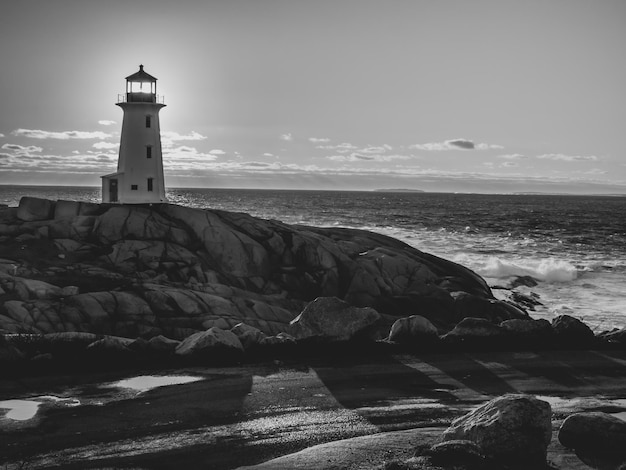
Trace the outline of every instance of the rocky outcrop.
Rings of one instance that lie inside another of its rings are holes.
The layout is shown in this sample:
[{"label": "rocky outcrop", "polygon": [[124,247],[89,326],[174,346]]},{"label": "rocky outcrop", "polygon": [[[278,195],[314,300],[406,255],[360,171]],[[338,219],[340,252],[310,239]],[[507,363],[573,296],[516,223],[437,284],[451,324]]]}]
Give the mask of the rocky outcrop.
[{"label": "rocky outcrop", "polygon": [[[465,267],[419,251],[395,239],[374,233],[350,229],[291,226],[275,221],[261,220],[245,214],[195,209],[168,204],[148,205],[112,205],[22,198],[19,208],[0,208],[0,332],[44,334],[66,332],[86,332],[101,335],[148,338],[160,335],[179,340],[214,327],[227,330],[242,322],[271,337],[295,328],[300,336],[328,335],[343,339],[353,333],[308,332],[304,317],[290,325],[308,303],[319,297],[340,299],[354,309],[364,308],[373,321],[386,323],[387,329],[395,319],[421,314],[443,332],[450,330],[463,316],[478,309],[494,322],[525,314],[495,299],[483,279]],[[461,299],[472,298],[472,308]],[[330,324],[333,312],[322,322]],[[352,322],[345,316],[338,323]]]},{"label": "rocky outcrop", "polygon": [[551,408],[549,403],[527,395],[506,395],[487,402],[464,416],[455,420],[443,434],[442,441],[461,440],[468,440],[476,443],[483,453],[489,458],[502,462],[515,462],[519,464],[525,464],[527,468],[544,468],[546,461],[547,449],[552,437],[551,420]]},{"label": "rocky outcrop", "polygon": [[335,297],[320,297],[307,305],[299,316],[290,323],[290,331],[296,339],[302,340],[311,339],[327,341],[349,341],[365,329],[374,325],[381,318],[379,313],[374,309],[366,307],[357,308]]},{"label": "rocky outcrop", "polygon": [[494,324],[483,318],[473,318],[469,317],[462,320],[450,331],[441,337],[444,344],[456,348],[485,349],[491,349],[495,348],[499,349],[508,347],[508,337],[507,332],[501,326]]},{"label": "rocky outcrop", "polygon": [[500,326],[507,335],[507,340],[511,346],[531,348],[545,348],[549,345],[554,344],[555,333],[551,325],[547,320],[543,319],[536,320],[528,318],[529,319],[513,319],[502,322]]},{"label": "rocky outcrop", "polygon": [[388,339],[393,342],[414,345],[416,345],[424,342],[429,344],[439,339],[437,328],[427,319],[418,315],[412,315],[412,316],[396,320],[391,327]]},{"label": "rocky outcrop", "polygon": [[238,337],[232,332],[213,327],[206,331],[193,334],[181,342],[175,349],[175,353],[179,356],[193,360],[208,362],[222,363],[238,359],[242,356],[244,349]]},{"label": "rocky outcrop", "polygon": [[553,319],[552,324],[553,329],[559,342],[565,345],[572,346],[589,346],[594,342],[595,336],[592,330],[584,323],[580,320],[569,315],[561,315]]},{"label": "rocky outcrop", "polygon": [[558,435],[559,442],[564,446],[585,453],[600,455],[605,454],[618,454],[626,459],[626,422],[607,413],[594,411],[578,413],[568,416],[560,427]]}]

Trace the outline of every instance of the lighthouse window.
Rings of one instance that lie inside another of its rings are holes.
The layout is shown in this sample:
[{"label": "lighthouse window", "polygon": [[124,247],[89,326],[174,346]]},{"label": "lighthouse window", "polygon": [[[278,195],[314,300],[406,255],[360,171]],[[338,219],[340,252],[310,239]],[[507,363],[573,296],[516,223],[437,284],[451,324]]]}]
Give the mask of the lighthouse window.
[{"label": "lighthouse window", "polygon": [[147,190],[149,191],[153,191],[153,178],[148,178],[147,181]]},{"label": "lighthouse window", "polygon": [[145,120],[145,124],[146,128],[150,128],[151,126],[151,117],[150,115],[146,115]]},{"label": "lighthouse window", "polygon": [[138,190],[138,185],[131,185],[131,190]]},{"label": "lighthouse window", "polygon": [[146,149],[146,156],[148,159],[152,158],[152,146],[147,146]]}]

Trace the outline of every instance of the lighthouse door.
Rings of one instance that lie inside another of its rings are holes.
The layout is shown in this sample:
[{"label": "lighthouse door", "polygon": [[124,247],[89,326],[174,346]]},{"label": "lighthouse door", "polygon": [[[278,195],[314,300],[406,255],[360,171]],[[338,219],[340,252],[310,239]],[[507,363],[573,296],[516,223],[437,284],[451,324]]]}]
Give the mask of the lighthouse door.
[{"label": "lighthouse door", "polygon": [[109,198],[110,202],[117,202],[118,200],[118,180],[116,179],[110,179],[109,182]]}]

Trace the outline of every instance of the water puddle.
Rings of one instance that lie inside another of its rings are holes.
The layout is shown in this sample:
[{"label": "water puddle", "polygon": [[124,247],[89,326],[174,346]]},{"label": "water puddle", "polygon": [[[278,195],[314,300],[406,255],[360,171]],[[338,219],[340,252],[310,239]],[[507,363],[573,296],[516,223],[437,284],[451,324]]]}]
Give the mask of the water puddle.
[{"label": "water puddle", "polygon": [[11,400],[0,401],[0,410],[8,410],[5,415],[5,417],[11,420],[22,421],[31,419],[35,416],[41,403],[36,401],[15,399]]},{"label": "water puddle", "polygon": [[[80,389],[74,389],[69,393],[80,396],[80,400],[73,397],[65,398],[49,395],[29,398],[15,399],[0,401],[0,419],[7,419],[13,421],[27,421],[33,419],[37,414],[41,406],[54,406],[71,407],[83,405],[102,405],[120,398],[106,396],[106,395],[91,397],[89,393],[82,394]],[[99,388],[117,388],[126,389],[141,393],[159,387],[184,384],[203,380],[203,377],[183,375],[159,376],[146,375],[129,378],[106,384],[99,385]]]},{"label": "water puddle", "polygon": [[148,375],[144,376],[139,376],[122,380],[106,385],[107,387],[124,388],[131,389],[136,391],[143,392],[160,387],[174,385],[179,385],[203,380],[203,377],[191,376],[157,376]]},{"label": "water puddle", "polygon": [[15,399],[0,401],[0,410],[7,410],[4,417],[10,420],[17,421],[24,421],[29,420],[36,416],[40,406],[47,403],[53,403],[71,407],[80,405],[80,401],[73,398],[62,398],[54,396],[42,396],[29,399]]}]

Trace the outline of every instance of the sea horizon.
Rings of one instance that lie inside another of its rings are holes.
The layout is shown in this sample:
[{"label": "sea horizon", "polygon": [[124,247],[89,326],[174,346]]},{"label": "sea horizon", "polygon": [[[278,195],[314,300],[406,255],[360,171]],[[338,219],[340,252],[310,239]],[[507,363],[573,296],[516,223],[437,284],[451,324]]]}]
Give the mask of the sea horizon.
[{"label": "sea horizon", "polygon": [[[544,196],[578,196],[601,197],[626,197],[626,192],[622,193],[590,193],[568,192],[536,191],[520,191],[502,192],[496,191],[492,192],[488,191],[444,191],[426,190],[415,188],[381,188],[365,189],[343,188],[334,189],[328,188],[313,189],[311,188],[273,188],[251,187],[221,187],[199,186],[173,186],[165,187],[166,191],[185,190],[205,190],[266,191],[329,192],[350,192],[357,193],[362,192],[366,193],[373,192],[405,193],[444,194],[490,195],[517,195],[522,196],[527,195],[531,196],[535,195]],[[55,184],[22,184],[18,183],[12,184],[0,183],[0,188],[4,187],[17,188],[39,187],[46,188],[78,188],[101,189],[101,186],[95,185],[79,185],[69,184],[65,185]]]}]

